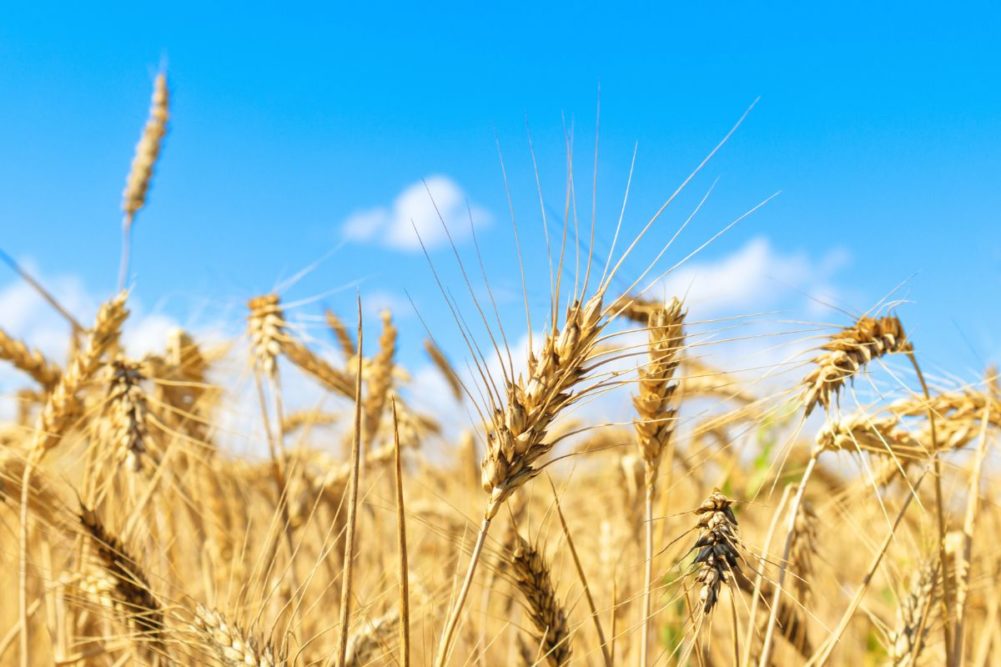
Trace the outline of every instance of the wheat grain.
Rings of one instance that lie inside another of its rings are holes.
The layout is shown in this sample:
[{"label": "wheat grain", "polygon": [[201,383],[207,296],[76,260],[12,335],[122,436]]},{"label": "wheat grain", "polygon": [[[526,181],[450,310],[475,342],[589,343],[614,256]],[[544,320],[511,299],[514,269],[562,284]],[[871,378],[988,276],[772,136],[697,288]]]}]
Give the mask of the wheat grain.
[{"label": "wheat grain", "polygon": [[898,318],[893,315],[880,318],[863,317],[851,326],[845,328],[833,336],[821,347],[824,352],[813,360],[813,368],[803,381],[805,414],[809,415],[818,403],[828,410],[846,382],[850,381],[864,366],[873,360],[888,354],[909,352],[913,349]]},{"label": "wheat grain", "polygon": [[166,133],[166,125],[169,118],[169,94],[165,74],[161,72],[156,77],[148,120],[137,145],[123,194],[122,209],[129,224],[145,203],[154,168],[160,152],[162,141]]},{"label": "wheat grain", "polygon": [[548,568],[540,553],[529,543],[519,536],[516,541],[510,560],[510,571],[514,582],[524,599],[531,619],[538,633],[535,640],[547,662],[554,667],[560,667],[569,663],[572,654],[569,630],[565,612],[556,595]]},{"label": "wheat grain", "polygon": [[697,524],[699,535],[692,548],[697,551],[694,561],[696,568],[695,580],[701,584],[699,599],[702,611],[706,615],[711,614],[719,599],[720,590],[723,585],[732,583],[735,571],[740,569],[740,555],[738,551],[737,520],[731,508],[733,501],[715,490],[710,496],[696,511],[700,518]]}]

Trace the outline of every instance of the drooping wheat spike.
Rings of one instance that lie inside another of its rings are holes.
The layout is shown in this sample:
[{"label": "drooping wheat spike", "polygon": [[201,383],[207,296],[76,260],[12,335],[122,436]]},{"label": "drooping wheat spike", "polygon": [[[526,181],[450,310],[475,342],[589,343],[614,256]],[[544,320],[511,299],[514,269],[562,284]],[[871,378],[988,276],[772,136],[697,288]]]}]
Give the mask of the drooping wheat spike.
[{"label": "drooping wheat spike", "polygon": [[461,380],[451,364],[445,355],[431,339],[424,340],[424,348],[430,358],[448,384],[454,398],[458,401],[463,400],[463,389]]},{"label": "drooping wheat spike", "polygon": [[118,357],[111,364],[112,375],[108,390],[110,435],[111,441],[117,449],[119,459],[125,462],[131,470],[138,472],[143,469],[145,459],[149,458],[149,411],[146,396],[141,383],[145,380],[138,364]]},{"label": "drooping wheat spike", "polygon": [[28,427],[32,422],[35,409],[39,407],[44,403],[45,397],[41,392],[25,388],[17,390],[16,397],[17,407],[16,418],[16,422],[19,426]]},{"label": "drooping wheat spike", "polygon": [[81,507],[78,517],[81,525],[92,540],[103,567],[115,582],[115,601],[124,609],[130,621],[141,635],[141,639],[158,652],[165,651],[164,618],[163,607],[152,591],[146,574],[138,563],[115,536],[111,534],[93,511],[86,507]]},{"label": "drooping wheat spike", "polygon": [[680,354],[683,344],[683,325],[685,314],[680,301],[674,299],[666,307],[657,309],[650,313],[648,321],[650,363],[639,370],[639,392],[632,400],[639,418],[634,421],[640,451],[646,468],[646,483],[649,488],[654,486],[662,454],[674,433],[677,410],[673,401],[679,385],[673,378],[680,362]]},{"label": "drooping wheat spike", "polygon": [[740,555],[738,549],[737,521],[731,507],[734,502],[718,491],[714,491],[710,496],[695,512],[700,516],[697,526],[700,532],[692,550],[698,550],[694,560],[696,567],[695,580],[702,585],[699,594],[699,598],[704,614],[710,614],[719,600],[719,595],[722,585],[732,583],[735,573],[740,570]]},{"label": "drooping wheat spike", "polygon": [[128,314],[125,307],[126,293],[122,292],[99,309],[95,323],[84,345],[73,357],[45,402],[38,420],[38,426],[32,446],[32,457],[38,460],[59,443],[66,430],[77,416],[80,408],[77,395],[82,388],[91,381],[99,368],[102,357],[117,345],[122,325]]},{"label": "drooping wheat spike", "polygon": [[201,638],[201,642],[220,664],[225,667],[276,667],[286,665],[286,660],[280,656],[276,657],[276,652],[270,642],[259,642],[245,632],[237,625],[227,620],[223,614],[216,610],[211,610],[200,604],[196,607],[192,629]]},{"label": "drooping wheat spike", "polygon": [[314,378],[327,389],[348,398],[354,397],[353,382],[351,375],[332,366],[299,342],[291,339],[285,339],[282,346],[282,352],[287,359],[301,370]]},{"label": "drooping wheat spike", "polygon": [[620,316],[626,320],[642,326],[646,326],[650,317],[655,312],[664,308],[664,304],[658,300],[629,294],[624,294],[613,303],[612,310],[618,311]]},{"label": "drooping wheat spike", "polygon": [[325,312],[325,318],[328,326],[334,334],[340,346],[345,359],[351,359],[357,352],[356,345],[347,327],[341,319],[332,311],[328,309]]},{"label": "drooping wheat spike", "polygon": [[510,561],[510,572],[516,586],[524,597],[530,617],[537,631],[536,644],[542,647],[541,654],[552,667],[568,666],[572,653],[568,624],[565,611],[559,602],[551,579],[549,569],[540,553],[522,537],[518,536]]},{"label": "drooping wheat spike", "polygon": [[284,317],[278,296],[274,294],[269,294],[255,297],[249,300],[248,330],[250,337],[253,359],[256,367],[268,377],[274,377],[277,373],[277,357],[281,353],[285,327]]},{"label": "drooping wheat spike", "polygon": [[122,209],[129,226],[136,214],[145,203],[154,168],[160,152],[162,141],[166,133],[169,110],[169,94],[165,74],[161,72],[156,76],[149,116],[136,149],[123,194]]},{"label": "drooping wheat spike", "polygon": [[851,326],[845,328],[830,338],[821,348],[824,352],[813,360],[813,370],[803,379],[805,414],[809,415],[818,403],[828,410],[846,382],[850,381],[870,361],[888,354],[912,352],[913,348],[904,331],[900,320],[893,315],[880,318],[863,317]]},{"label": "drooping wheat spike", "polygon": [[379,339],[379,348],[369,364],[367,376],[367,391],[363,403],[364,417],[362,427],[363,442],[366,449],[371,447],[380,423],[389,393],[392,388],[392,376],[396,351],[397,329],[393,323],[391,314],[387,309],[380,314],[382,321],[382,332]]},{"label": "drooping wheat spike", "polygon": [[30,348],[22,342],[12,337],[0,327],[0,360],[8,361],[15,367],[29,375],[45,389],[50,390],[58,381],[62,371],[57,365],[50,361],[39,351]]},{"label": "drooping wheat spike", "polygon": [[818,432],[816,438],[816,451],[865,451],[907,461],[926,460],[932,453],[907,431],[899,426],[898,420],[894,417],[877,418],[863,413],[858,413],[839,419],[829,419]]},{"label": "drooping wheat spike", "polygon": [[348,646],[345,667],[365,667],[370,665],[385,664],[381,661],[389,661],[395,637],[399,623],[399,609],[393,609],[384,614],[364,623],[351,637]]},{"label": "drooping wheat spike", "polygon": [[896,627],[889,635],[888,658],[887,665],[894,667],[908,667],[917,664],[928,636],[935,605],[936,583],[940,575],[937,561],[932,560],[915,572],[910,590],[900,599],[896,615]]},{"label": "drooping wheat spike", "polygon": [[[261,341],[254,347],[261,350],[255,354],[265,368],[273,366],[279,353],[283,354],[290,362],[319,382],[329,390],[353,400],[355,395],[353,374],[335,368],[289,334],[277,295],[269,295],[251,299],[251,341]],[[351,340],[351,348],[355,347]]]},{"label": "drooping wheat spike", "polygon": [[552,444],[546,442],[547,431],[559,413],[574,400],[573,389],[587,374],[586,361],[590,358],[598,335],[603,328],[601,294],[584,303],[574,302],[568,309],[562,330],[555,327],[545,338],[539,357],[530,352],[528,364],[528,379],[509,382],[506,387],[506,405],[496,408],[487,429],[487,451],[482,463],[481,478],[483,488],[490,496],[485,516],[492,518],[509,495],[539,472],[533,464],[550,451]]},{"label": "drooping wheat spike", "polygon": [[[930,411],[936,416],[936,439],[939,449],[943,451],[960,449],[965,447],[976,439],[981,429],[981,424],[986,415],[988,426],[995,429],[1001,428],[1001,400],[987,392],[967,388],[959,391],[945,392],[934,395],[928,400],[922,398],[909,398],[898,401],[890,406],[891,412],[901,417],[923,417]],[[918,432],[917,439],[931,447],[930,424]]]},{"label": "drooping wheat spike", "polygon": [[337,423],[342,419],[337,415],[332,413],[315,410],[301,410],[287,414],[283,422],[283,432],[287,433],[291,433],[300,429],[307,428],[330,426]]},{"label": "drooping wheat spike", "polygon": [[687,355],[682,360],[684,374],[681,382],[685,399],[705,397],[710,397],[734,401],[741,404],[753,404],[759,399],[742,382],[732,375],[693,356]]}]

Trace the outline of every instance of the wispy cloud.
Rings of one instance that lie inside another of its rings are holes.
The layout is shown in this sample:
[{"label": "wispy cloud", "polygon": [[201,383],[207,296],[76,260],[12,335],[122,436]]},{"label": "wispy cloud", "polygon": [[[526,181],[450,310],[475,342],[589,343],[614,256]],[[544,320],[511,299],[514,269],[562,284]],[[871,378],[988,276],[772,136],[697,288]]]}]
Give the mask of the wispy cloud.
[{"label": "wispy cloud", "polygon": [[[492,218],[488,211],[470,202],[461,187],[449,177],[442,175],[431,175],[404,188],[394,199],[391,205],[360,210],[349,217],[342,226],[342,234],[347,240],[363,243],[371,243],[403,251],[419,251],[422,241],[429,250],[447,244],[449,232],[456,242],[470,235],[470,222],[477,226],[488,224]],[[442,219],[448,225],[448,233],[442,227]]]},{"label": "wispy cloud", "polygon": [[782,305],[814,314],[825,309],[821,303],[837,297],[837,291],[831,283],[837,271],[845,266],[849,259],[847,251],[834,249],[819,257],[812,257],[805,253],[784,253],[774,248],[767,238],[757,237],[733,253],[712,261],[694,261],[679,268],[648,290],[647,294],[654,297],[676,295],[685,297],[690,309],[702,315],[747,314],[766,308]]}]

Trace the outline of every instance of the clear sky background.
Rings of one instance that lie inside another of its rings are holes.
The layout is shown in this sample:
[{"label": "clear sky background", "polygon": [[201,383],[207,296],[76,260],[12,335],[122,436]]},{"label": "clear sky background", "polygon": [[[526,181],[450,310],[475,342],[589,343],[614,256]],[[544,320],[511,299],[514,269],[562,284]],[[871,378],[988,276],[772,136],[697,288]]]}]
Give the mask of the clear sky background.
[{"label": "clear sky background", "polygon": [[[134,295],[144,317],[192,325],[242,315],[244,302],[321,258],[327,259],[285,292],[287,300],[321,297],[301,312],[318,314],[321,304],[350,315],[356,286],[372,306],[392,305],[401,322],[403,360],[418,358],[421,328],[408,303],[408,293],[435,334],[454,350],[461,341],[410,233],[410,218],[427,234],[434,263],[451,277],[454,263],[428,208],[421,180],[426,178],[466,257],[474,258],[466,209],[472,209],[483,258],[504,315],[521,334],[520,286],[496,143],[503,151],[530,272],[536,279],[529,300],[539,309],[548,301],[540,215],[527,139],[532,131],[549,222],[557,229],[563,211],[564,127],[573,127],[580,217],[589,222],[597,94],[601,99],[597,248],[607,251],[635,144],[639,155],[624,224],[632,234],[757,97],[761,100],[731,141],[652,232],[649,243],[622,275],[635,276],[717,178],[707,206],[660,265],[665,269],[746,210],[779,190],[781,195],[696,256],[664,289],[687,290],[703,317],[776,310],[784,318],[845,324],[849,317],[819,306],[821,300],[859,314],[901,284],[899,313],[930,364],[972,380],[987,361],[1001,359],[1001,231],[1001,10],[996,3],[713,3],[573,4],[281,3],[52,4],[8,2],[0,11],[0,248],[22,261],[87,316],[115,287],[119,248],[120,194],[158,67],[166,65],[173,93],[170,130],[148,202],[135,227]],[[0,274],[0,325],[36,340],[50,335],[46,318],[8,272]]]}]

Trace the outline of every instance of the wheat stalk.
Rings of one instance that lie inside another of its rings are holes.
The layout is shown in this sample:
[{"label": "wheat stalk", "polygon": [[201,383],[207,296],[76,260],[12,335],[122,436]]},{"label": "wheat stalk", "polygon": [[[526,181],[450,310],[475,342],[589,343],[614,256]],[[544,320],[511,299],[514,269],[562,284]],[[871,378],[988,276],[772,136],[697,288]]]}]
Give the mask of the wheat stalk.
[{"label": "wheat stalk", "polygon": [[481,483],[488,496],[488,502],[463,583],[447,619],[441,638],[435,662],[436,667],[444,667],[462,608],[471,586],[477,563],[488,533],[491,521],[505,500],[541,470],[534,464],[551,450],[553,443],[547,439],[548,430],[558,414],[574,401],[573,389],[588,373],[587,361],[592,357],[598,336],[607,321],[603,319],[602,296],[600,292],[583,303],[575,301],[568,307],[563,327],[559,329],[554,321],[552,329],[545,337],[539,354],[530,351],[528,362],[528,378],[511,379],[505,383],[505,405],[496,407],[487,426],[487,450],[481,465]]}]

